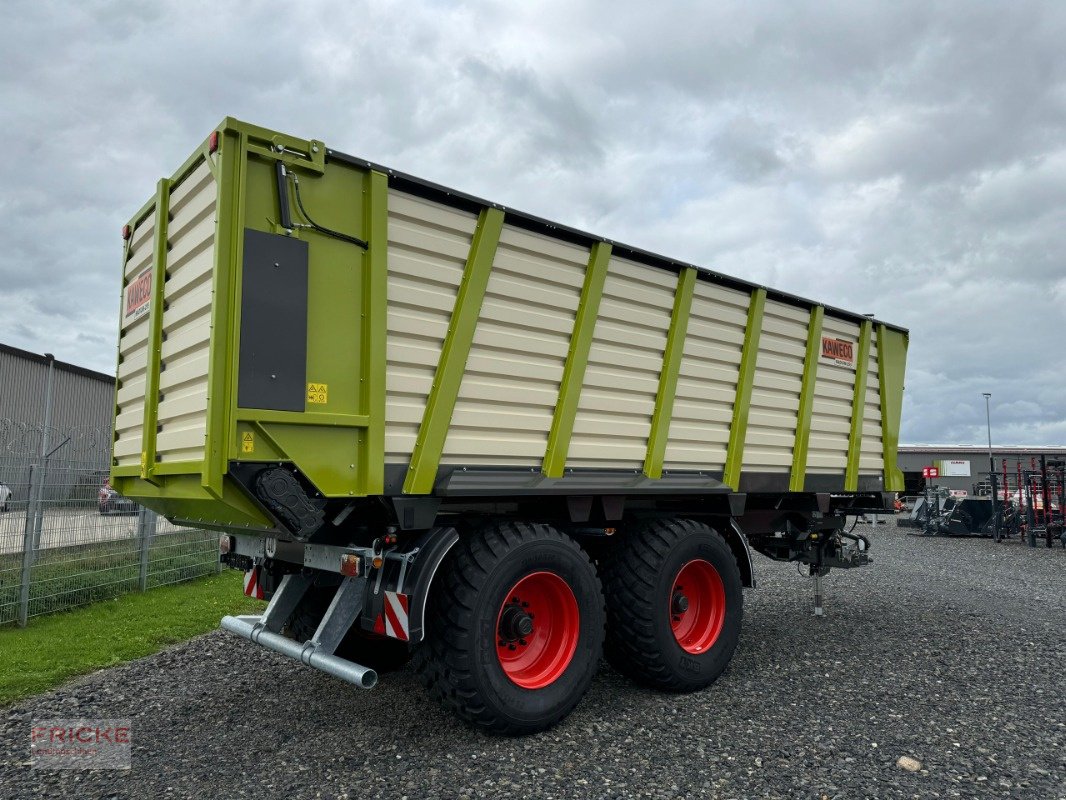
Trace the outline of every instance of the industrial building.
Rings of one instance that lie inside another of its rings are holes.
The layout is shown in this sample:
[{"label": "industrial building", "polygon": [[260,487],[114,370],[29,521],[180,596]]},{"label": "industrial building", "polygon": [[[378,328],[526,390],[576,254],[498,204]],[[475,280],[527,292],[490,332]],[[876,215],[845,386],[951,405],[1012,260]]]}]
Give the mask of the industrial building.
[{"label": "industrial building", "polygon": [[[47,457],[56,484],[76,479],[97,484],[96,472],[104,476],[109,466],[115,379],[111,376],[54,359],[52,355],[43,355],[0,344],[0,480],[14,492],[13,501],[24,500],[28,466]],[[61,466],[67,468],[71,475],[65,478],[55,472]]]},{"label": "industrial building", "polygon": [[[898,451],[898,464],[904,475],[907,494],[920,494],[926,485],[922,470],[927,467],[936,467],[939,473],[933,484],[958,492],[979,493],[979,484],[987,484],[989,469],[989,450],[987,446],[901,445]],[[1028,446],[1007,447],[997,446],[991,449],[997,475],[997,484],[1003,469],[1003,460],[1006,459],[1008,476],[1013,476],[1020,470],[1036,470],[1040,468],[1041,457],[1050,460],[1061,460],[1066,458],[1066,447]]]}]

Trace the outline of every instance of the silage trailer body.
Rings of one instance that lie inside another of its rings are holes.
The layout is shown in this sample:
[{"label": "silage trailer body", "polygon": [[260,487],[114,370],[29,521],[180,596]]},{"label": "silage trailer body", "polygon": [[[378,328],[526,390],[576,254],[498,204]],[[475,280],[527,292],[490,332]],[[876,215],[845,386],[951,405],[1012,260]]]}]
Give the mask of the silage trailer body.
[{"label": "silage trailer body", "polygon": [[225,560],[248,571],[249,588],[272,599],[263,617],[224,619],[227,629],[363,686],[413,651],[420,675],[433,692],[466,719],[494,731],[540,730],[571,710],[588,684],[606,630],[606,655],[627,674],[667,689],[698,689],[720,674],[736,646],[742,585],[754,585],[747,543],[771,557],[808,563],[815,574],[866,562],[867,541],[842,530],[845,513],[890,509],[889,494],[904,487],[896,462],[907,335],[897,327],[570,229],[292,137],[227,118],[130,221],[125,236],[112,476],[115,488],[176,522],[217,529],[228,536]]}]

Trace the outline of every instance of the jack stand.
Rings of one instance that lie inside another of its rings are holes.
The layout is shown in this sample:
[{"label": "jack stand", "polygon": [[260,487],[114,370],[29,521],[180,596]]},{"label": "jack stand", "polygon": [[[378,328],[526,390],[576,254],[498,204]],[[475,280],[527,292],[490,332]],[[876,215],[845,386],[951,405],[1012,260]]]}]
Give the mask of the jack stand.
[{"label": "jack stand", "polygon": [[815,570],[813,577],[814,579],[814,616],[820,617],[824,615],[823,606],[823,599],[822,576],[820,570]]}]

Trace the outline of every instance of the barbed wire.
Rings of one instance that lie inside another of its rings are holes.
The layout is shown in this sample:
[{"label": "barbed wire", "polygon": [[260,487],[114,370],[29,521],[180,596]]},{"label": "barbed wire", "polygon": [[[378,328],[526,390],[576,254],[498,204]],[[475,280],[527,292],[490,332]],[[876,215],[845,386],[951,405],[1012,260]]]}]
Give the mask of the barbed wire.
[{"label": "barbed wire", "polygon": [[[85,458],[106,458],[110,451],[111,443],[111,430],[109,426],[48,426],[50,449],[56,449],[56,455],[66,458],[78,457]],[[0,417],[0,455],[39,455],[45,432],[45,425],[30,423],[8,417]]]}]

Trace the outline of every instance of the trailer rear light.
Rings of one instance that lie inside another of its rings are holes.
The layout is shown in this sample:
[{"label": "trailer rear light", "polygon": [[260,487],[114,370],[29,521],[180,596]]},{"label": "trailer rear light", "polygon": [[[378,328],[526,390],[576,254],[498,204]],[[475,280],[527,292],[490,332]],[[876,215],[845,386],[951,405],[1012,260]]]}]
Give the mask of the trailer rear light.
[{"label": "trailer rear light", "polygon": [[131,236],[131,229],[129,224],[123,226],[122,231],[122,239],[127,242]]},{"label": "trailer rear light", "polygon": [[208,142],[208,148],[209,154],[215,153],[219,148],[220,139],[219,132],[216,130],[210,134]]},{"label": "trailer rear light", "polygon": [[341,559],[341,565],[340,570],[341,574],[350,577],[355,577],[359,575],[359,556],[352,554],[344,554]]}]

